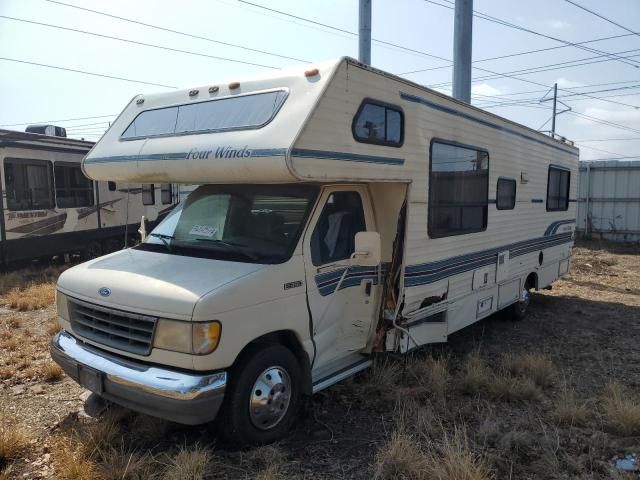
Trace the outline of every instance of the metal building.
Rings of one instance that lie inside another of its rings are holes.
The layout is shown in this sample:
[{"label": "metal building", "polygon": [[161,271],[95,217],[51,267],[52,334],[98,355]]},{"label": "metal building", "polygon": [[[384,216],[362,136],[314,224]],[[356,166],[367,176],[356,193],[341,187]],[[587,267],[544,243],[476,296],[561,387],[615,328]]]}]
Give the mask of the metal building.
[{"label": "metal building", "polygon": [[617,161],[601,161],[581,162],[579,170],[579,181],[577,219],[576,231],[586,237],[601,238],[614,241],[625,242],[640,242],[640,161]]}]

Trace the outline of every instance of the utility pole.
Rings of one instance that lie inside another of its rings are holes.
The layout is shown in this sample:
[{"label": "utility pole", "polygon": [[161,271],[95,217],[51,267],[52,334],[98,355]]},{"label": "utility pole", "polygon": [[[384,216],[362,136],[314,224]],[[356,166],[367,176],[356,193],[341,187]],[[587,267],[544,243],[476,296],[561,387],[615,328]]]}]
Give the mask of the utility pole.
[{"label": "utility pole", "polygon": [[359,61],[367,65],[371,65],[371,32],[372,10],[372,0],[359,0]]},{"label": "utility pole", "polygon": [[472,36],[473,0],[455,0],[454,27],[453,69],[453,97],[467,103],[471,103],[471,73],[472,51]]},{"label": "utility pole", "polygon": [[556,117],[557,113],[556,114],[557,108],[556,110],[557,104],[557,83],[555,83],[554,86],[553,107],[552,126],[551,131],[551,135],[553,139],[555,136]]}]

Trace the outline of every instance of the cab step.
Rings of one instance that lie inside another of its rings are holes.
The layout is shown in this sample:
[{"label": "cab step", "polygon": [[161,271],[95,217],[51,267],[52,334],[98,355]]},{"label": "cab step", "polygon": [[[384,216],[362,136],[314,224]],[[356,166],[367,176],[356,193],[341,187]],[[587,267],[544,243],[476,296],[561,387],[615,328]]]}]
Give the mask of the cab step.
[{"label": "cab step", "polygon": [[359,353],[354,353],[341,358],[319,369],[313,371],[313,393],[320,391],[352,375],[369,367],[372,362],[369,357]]}]

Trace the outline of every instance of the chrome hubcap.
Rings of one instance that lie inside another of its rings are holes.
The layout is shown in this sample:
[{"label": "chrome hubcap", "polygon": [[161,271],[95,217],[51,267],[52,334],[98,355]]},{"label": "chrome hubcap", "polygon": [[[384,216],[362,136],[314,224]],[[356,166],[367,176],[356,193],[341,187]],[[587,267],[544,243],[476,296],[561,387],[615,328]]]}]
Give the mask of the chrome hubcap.
[{"label": "chrome hubcap", "polygon": [[521,293],[519,304],[520,311],[522,312],[526,311],[530,302],[530,294],[528,290],[527,289],[523,289]]},{"label": "chrome hubcap", "polygon": [[253,386],[249,401],[249,406],[250,420],[255,427],[262,430],[267,430],[273,428],[280,423],[287,413],[291,397],[291,382],[290,377],[286,370],[280,367],[273,366],[266,369],[259,375]]}]

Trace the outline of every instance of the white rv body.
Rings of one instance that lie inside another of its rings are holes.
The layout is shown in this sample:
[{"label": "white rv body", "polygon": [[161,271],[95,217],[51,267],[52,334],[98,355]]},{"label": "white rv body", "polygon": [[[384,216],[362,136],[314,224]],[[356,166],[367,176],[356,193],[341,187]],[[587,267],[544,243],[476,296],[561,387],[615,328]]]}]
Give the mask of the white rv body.
[{"label": "white rv body", "polygon": [[91,254],[123,247],[127,228],[130,238],[134,236],[143,214],[152,226],[179,202],[178,185],[145,185],[143,194],[143,185],[108,181],[90,181],[81,172],[81,161],[95,143],[53,136],[4,130],[0,130],[0,163],[2,198],[0,206],[0,263],[8,264],[67,253],[81,252]]},{"label": "white rv body", "polygon": [[[196,258],[169,249],[174,237],[165,233],[137,247],[66,270],[58,282],[58,308],[64,332],[53,341],[52,354],[79,381],[109,399],[142,411],[190,424],[214,418],[227,388],[238,389],[232,379],[262,346],[280,343],[293,352],[299,363],[301,392],[315,392],[369,366],[372,351],[407,351],[429,343],[444,342],[451,333],[511,305],[527,307],[529,289],[543,289],[568,271],[574,230],[578,153],[577,148],[400,78],[344,58],[306,71],[302,66],[273,76],[134,98],[84,160],[83,169],[90,178],[146,183],[175,182],[201,185],[178,208],[219,193],[263,192],[267,199],[253,206],[250,222],[261,217],[266,229],[276,214],[290,216],[285,225],[301,222],[295,238],[291,230],[280,238],[293,241],[289,255],[276,262],[236,261],[220,258]],[[180,353],[156,346],[158,330],[151,330],[147,351],[135,353],[75,328],[84,320],[72,317],[76,308],[127,316],[145,316],[153,327],[164,319],[195,323],[217,321],[221,325],[217,346],[209,354]],[[263,112],[225,111],[226,117],[210,129],[191,113],[214,102],[262,94],[275,102]],[[281,189],[311,200],[303,216],[280,207],[271,197]],[[217,238],[223,226],[197,225],[188,234]],[[145,379],[113,366],[120,358],[150,373]],[[83,363],[106,374],[85,380],[76,373]],[[172,376],[182,386],[176,390],[156,380]],[[335,258],[345,237],[350,243],[347,256]],[[235,126],[223,120],[236,116],[251,126]],[[201,126],[178,131],[182,123]],[[140,403],[141,388],[150,406]],[[114,385],[129,384],[127,391]],[[358,236],[357,231],[377,232]]]}]

